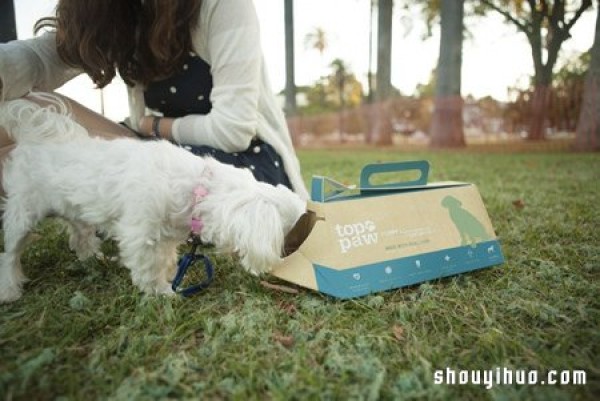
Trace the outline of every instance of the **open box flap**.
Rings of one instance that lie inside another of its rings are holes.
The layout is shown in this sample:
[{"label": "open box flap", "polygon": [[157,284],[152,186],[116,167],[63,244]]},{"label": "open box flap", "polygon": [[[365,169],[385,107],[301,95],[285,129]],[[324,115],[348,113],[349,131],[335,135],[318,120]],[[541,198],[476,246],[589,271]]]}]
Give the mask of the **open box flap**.
[{"label": "open box flap", "polygon": [[315,271],[311,262],[301,251],[297,251],[286,257],[281,265],[274,268],[270,274],[284,280],[301,286],[310,289],[318,289],[315,275]]},{"label": "open box flap", "polygon": [[318,206],[314,203],[309,201],[308,204],[307,212],[303,214],[295,225],[285,238],[284,251],[285,255],[283,261],[271,271],[271,275],[310,289],[318,289],[313,265],[310,258],[311,251],[306,254],[306,248],[312,248],[309,242],[315,242],[316,237],[311,235],[316,225],[323,224],[322,217],[319,217],[318,211],[313,210],[312,206]]}]

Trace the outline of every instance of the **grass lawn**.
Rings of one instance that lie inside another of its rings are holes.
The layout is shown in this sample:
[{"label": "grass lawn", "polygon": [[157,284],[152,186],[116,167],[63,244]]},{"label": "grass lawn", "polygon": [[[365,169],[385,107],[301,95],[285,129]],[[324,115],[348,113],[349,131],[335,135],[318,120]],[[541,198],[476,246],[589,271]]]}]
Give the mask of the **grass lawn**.
[{"label": "grass lawn", "polygon": [[[374,161],[428,159],[432,166],[432,180],[459,180],[477,183],[502,244],[507,262],[502,266],[344,302],[302,289],[294,295],[264,287],[257,278],[243,273],[231,257],[213,254],[217,267],[216,280],[206,292],[191,299],[143,297],[132,285],[126,271],[114,262],[91,260],[81,263],[67,250],[67,241],[58,224],[50,220],[39,227],[39,240],[30,246],[23,260],[29,279],[22,300],[0,307],[0,400],[161,400],[165,399],[250,400],[405,400],[590,400],[600,395],[600,156],[554,152],[539,153],[405,152],[366,150],[304,150],[299,153],[306,177],[317,174],[356,183],[361,165]],[[456,370],[538,370],[540,382],[549,370],[585,370],[587,385],[494,385],[490,390],[481,385],[435,385],[434,372],[447,367]],[[105,243],[105,254],[117,253],[113,243]]]}]

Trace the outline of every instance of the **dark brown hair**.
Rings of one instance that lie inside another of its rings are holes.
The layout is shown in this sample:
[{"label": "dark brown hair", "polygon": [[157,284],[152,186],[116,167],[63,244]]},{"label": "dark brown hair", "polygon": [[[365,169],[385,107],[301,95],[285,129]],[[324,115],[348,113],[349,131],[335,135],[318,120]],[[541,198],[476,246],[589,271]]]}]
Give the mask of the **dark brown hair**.
[{"label": "dark brown hair", "polygon": [[83,69],[100,89],[110,83],[118,72],[128,85],[136,83],[147,84],[158,79],[170,76],[181,67],[192,48],[192,33],[197,23],[201,0],[59,0],[56,10],[56,16],[39,20],[35,26],[36,33],[45,27],[55,30],[58,54],[65,63],[71,66]]}]

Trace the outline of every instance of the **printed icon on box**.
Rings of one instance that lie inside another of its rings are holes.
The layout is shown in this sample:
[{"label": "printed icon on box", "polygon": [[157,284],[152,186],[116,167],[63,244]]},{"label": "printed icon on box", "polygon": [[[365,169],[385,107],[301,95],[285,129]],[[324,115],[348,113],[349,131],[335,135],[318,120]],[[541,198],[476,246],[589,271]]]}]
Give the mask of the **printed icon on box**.
[{"label": "printed icon on box", "polygon": [[481,222],[468,211],[462,207],[462,202],[454,197],[452,196],[446,196],[442,201],[441,205],[449,210],[449,214],[459,233],[461,238],[461,246],[470,245],[474,248],[476,243],[486,241],[492,239],[492,236],[487,233],[485,228]]},{"label": "printed icon on box", "polygon": [[360,273],[355,273],[354,275],[353,273],[353,278],[357,281],[358,281],[362,278],[361,277]]},{"label": "printed icon on box", "polygon": [[488,247],[487,251],[489,255],[490,254],[495,253],[495,246],[493,245],[489,247]]},{"label": "printed icon on box", "polygon": [[389,266],[387,266],[384,271],[385,271],[385,273],[389,275],[390,273],[391,275],[393,271],[391,267]]},{"label": "printed icon on box", "polygon": [[420,268],[421,266],[421,262],[420,260],[416,260],[415,264],[417,268]]},{"label": "printed icon on box", "polygon": [[445,261],[448,262],[451,260],[451,257],[448,255],[447,254],[444,258]]}]

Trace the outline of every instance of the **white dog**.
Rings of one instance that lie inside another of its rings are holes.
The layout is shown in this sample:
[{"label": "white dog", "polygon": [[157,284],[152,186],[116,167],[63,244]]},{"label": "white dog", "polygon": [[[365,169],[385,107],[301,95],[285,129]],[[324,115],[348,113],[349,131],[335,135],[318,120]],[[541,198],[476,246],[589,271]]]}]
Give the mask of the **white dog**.
[{"label": "white dog", "polygon": [[95,234],[99,230],[116,239],[119,246],[121,262],[130,270],[133,283],[146,293],[173,294],[169,281],[177,263],[177,247],[187,239],[191,231],[199,234],[203,242],[214,244],[218,249],[237,253],[244,268],[255,275],[267,271],[280,261],[285,236],[305,210],[305,202],[287,188],[257,182],[249,171],[220,163],[211,158],[201,158],[166,141],[145,142],[132,139],[103,140],[89,137],[87,131],[71,119],[65,106],[58,101],[51,107],[41,107],[27,100],[15,100],[0,105],[0,123],[17,143],[3,169],[3,182],[6,193],[3,221],[5,248],[0,257],[0,302],[9,302],[20,298],[24,279],[20,259],[29,232],[43,217],[56,216],[64,218],[70,227],[70,246],[80,259],[87,258],[98,252],[100,241]]}]

